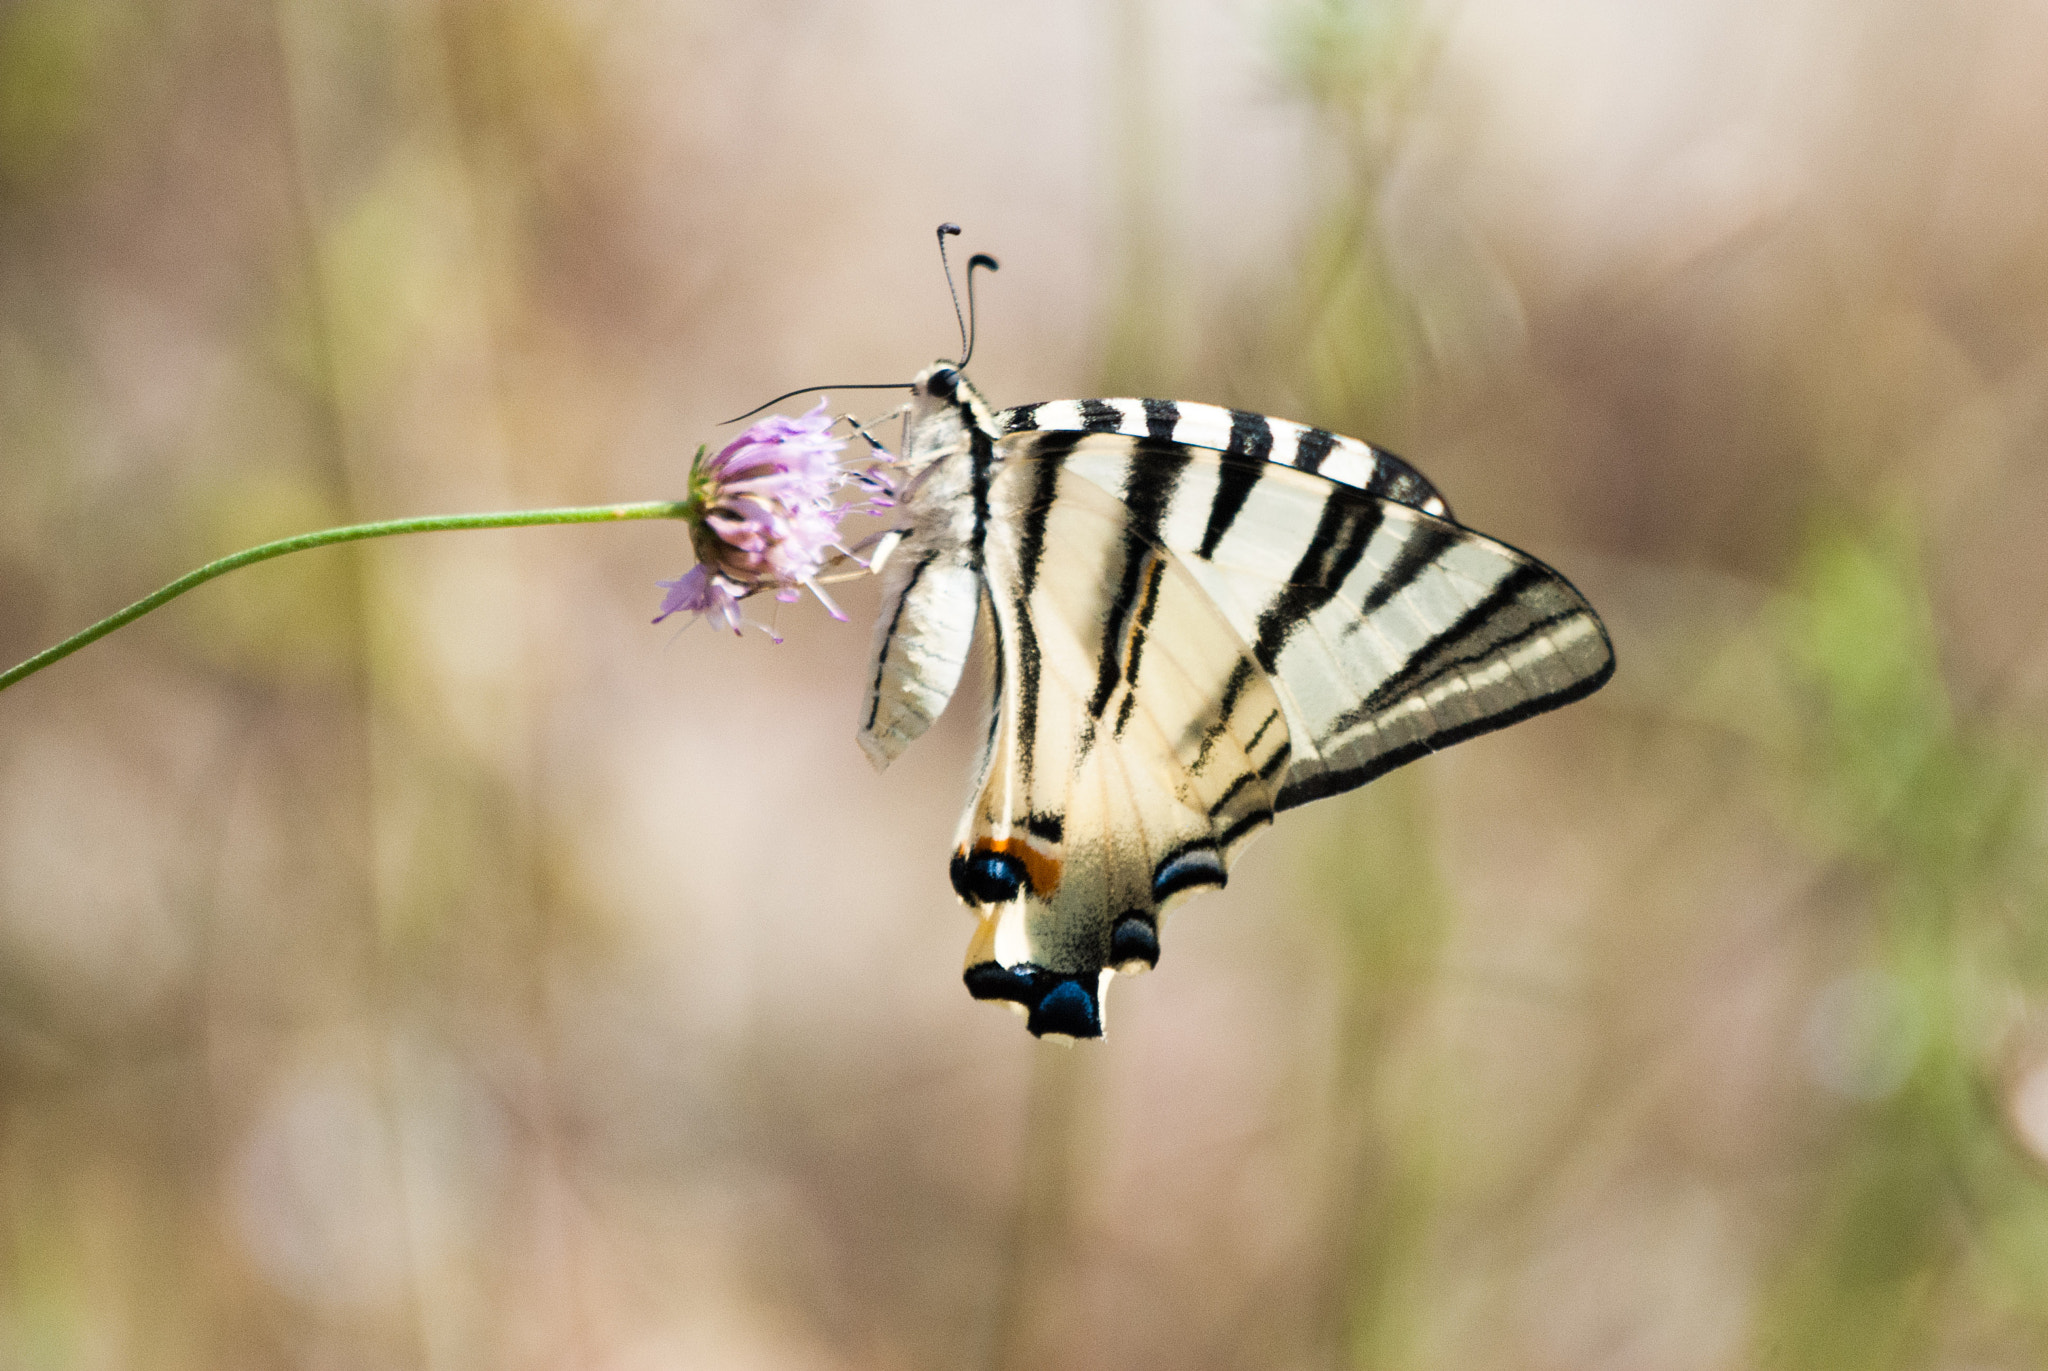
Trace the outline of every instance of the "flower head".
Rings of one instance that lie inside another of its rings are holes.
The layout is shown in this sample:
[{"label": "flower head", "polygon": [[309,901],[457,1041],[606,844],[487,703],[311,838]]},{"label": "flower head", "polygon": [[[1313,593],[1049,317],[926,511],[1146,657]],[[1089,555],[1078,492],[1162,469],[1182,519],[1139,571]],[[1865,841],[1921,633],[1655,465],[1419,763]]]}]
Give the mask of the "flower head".
[{"label": "flower head", "polygon": [[679,611],[710,617],[739,633],[743,625],[737,602],[757,592],[771,589],[779,601],[793,601],[808,587],[836,618],[846,618],[814,580],[829,556],[838,551],[838,522],[848,510],[833,501],[850,476],[837,459],[846,442],[831,435],[834,422],[823,398],[813,410],[797,419],[774,415],[751,426],[713,456],[701,447],[691,469],[686,517],[698,565],[679,579],[659,583],[668,590],[655,623]]}]

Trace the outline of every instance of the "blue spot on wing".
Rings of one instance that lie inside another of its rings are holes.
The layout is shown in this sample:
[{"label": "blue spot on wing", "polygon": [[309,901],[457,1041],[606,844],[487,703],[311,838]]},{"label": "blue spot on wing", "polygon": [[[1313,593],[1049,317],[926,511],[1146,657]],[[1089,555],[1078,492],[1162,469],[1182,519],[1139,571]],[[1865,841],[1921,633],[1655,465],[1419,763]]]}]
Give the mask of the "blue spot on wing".
[{"label": "blue spot on wing", "polygon": [[952,885],[961,899],[972,905],[1000,904],[1015,900],[1025,884],[1026,874],[1022,860],[1011,854],[983,850],[965,854],[957,853],[952,858],[949,873]]}]

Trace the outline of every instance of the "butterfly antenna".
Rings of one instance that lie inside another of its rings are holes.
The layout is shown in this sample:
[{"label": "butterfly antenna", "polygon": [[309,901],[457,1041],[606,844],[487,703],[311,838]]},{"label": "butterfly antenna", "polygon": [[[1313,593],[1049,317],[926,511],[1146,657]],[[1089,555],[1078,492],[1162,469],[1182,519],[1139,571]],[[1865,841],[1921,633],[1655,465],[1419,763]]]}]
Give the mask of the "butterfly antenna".
[{"label": "butterfly antenna", "polygon": [[965,354],[958,365],[964,370],[974,351],[976,332],[976,317],[974,286],[974,273],[977,266],[993,271],[999,270],[999,263],[991,255],[976,253],[969,261],[966,273],[966,286],[968,301],[967,316],[968,324]]},{"label": "butterfly antenna", "polygon": [[976,253],[969,261],[966,272],[968,304],[963,318],[958,292],[951,277],[946,248],[946,238],[962,233],[960,226],[949,222],[939,225],[937,231],[938,245],[962,340],[963,355],[956,365],[964,369],[971,358],[974,348],[974,271],[979,266],[993,271],[1000,269],[996,259],[986,254]]},{"label": "butterfly antenna", "polygon": [[[956,365],[965,368],[974,351],[974,273],[977,268],[999,271],[999,263],[990,255],[979,253],[970,258],[966,268],[967,308],[963,316],[958,292],[953,283],[946,248],[946,238],[961,234],[961,226],[948,222],[937,226],[938,245],[962,340],[963,356]],[[792,397],[822,390],[871,389],[895,389],[908,387],[911,382],[894,382],[805,387],[787,392],[732,418],[722,421],[720,426],[739,422]]]},{"label": "butterfly antenna", "polygon": [[833,385],[829,386],[819,385],[801,388],[787,392],[732,418],[721,422],[720,427],[738,422],[795,396],[824,390],[869,389],[897,389],[908,388],[910,381],[891,383],[874,383]]},{"label": "butterfly antenna", "polygon": [[[937,227],[936,234],[943,269],[956,315],[956,321],[962,341],[963,350],[970,350],[969,333],[965,317],[962,313],[959,295],[952,278],[947,254],[946,241],[949,236],[956,236],[962,233],[960,225],[944,221]],[[956,365],[965,366],[965,358]]]}]

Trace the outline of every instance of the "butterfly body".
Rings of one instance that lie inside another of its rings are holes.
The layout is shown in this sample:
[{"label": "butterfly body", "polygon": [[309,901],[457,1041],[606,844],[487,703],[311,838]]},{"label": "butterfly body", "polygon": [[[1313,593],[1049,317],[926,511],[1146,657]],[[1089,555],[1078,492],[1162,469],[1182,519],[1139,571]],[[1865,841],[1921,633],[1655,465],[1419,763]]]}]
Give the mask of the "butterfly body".
[{"label": "butterfly body", "polygon": [[1151,399],[1062,401],[993,412],[951,364],[937,363],[914,381],[900,465],[902,528],[882,567],[883,597],[859,742],[881,767],[924,731],[950,699],[977,638],[989,647],[994,687],[982,761],[950,865],[954,890],[978,917],[965,978],[973,995],[1018,1006],[1037,1035],[1099,1037],[1107,979],[1156,964],[1163,914],[1194,892],[1223,885],[1234,856],[1280,810],[1353,787],[1423,753],[1590,693],[1612,673],[1612,651],[1597,617],[1568,582],[1533,559],[1456,524],[1440,494],[1402,461],[1353,439],[1240,411]]}]

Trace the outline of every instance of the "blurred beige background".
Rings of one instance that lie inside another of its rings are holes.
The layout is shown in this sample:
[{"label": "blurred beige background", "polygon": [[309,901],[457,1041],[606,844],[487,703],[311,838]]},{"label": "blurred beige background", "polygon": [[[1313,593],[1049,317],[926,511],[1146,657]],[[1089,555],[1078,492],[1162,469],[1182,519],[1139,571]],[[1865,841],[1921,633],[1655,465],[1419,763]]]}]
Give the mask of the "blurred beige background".
[{"label": "blurred beige background", "polygon": [[976,727],[954,716],[879,779],[851,741],[873,593],[849,587],[853,625],[785,607],[786,646],[646,622],[690,557],[683,529],[653,524],[438,535],[303,555],[229,577],[0,696],[0,1368],[1478,1368],[1605,1371],[2048,1366],[2048,926],[2041,725],[2048,684],[2048,9],[2011,2],[1352,0],[692,3],[688,0],[5,0],[0,5],[0,659],[12,663],[212,555],[325,524],[431,512],[672,497],[718,420],[795,385],[903,378],[957,345],[930,235],[947,218],[1004,266],[982,282],[977,381],[995,403],[1134,391],[1235,404],[1357,432],[1415,460],[1470,523],[1553,561],[1608,617],[1621,671],[1600,696],[1291,815],[1168,931],[1160,973],[1113,989],[1106,1044],[1045,1046],[959,985],[968,921],[944,874]]}]

